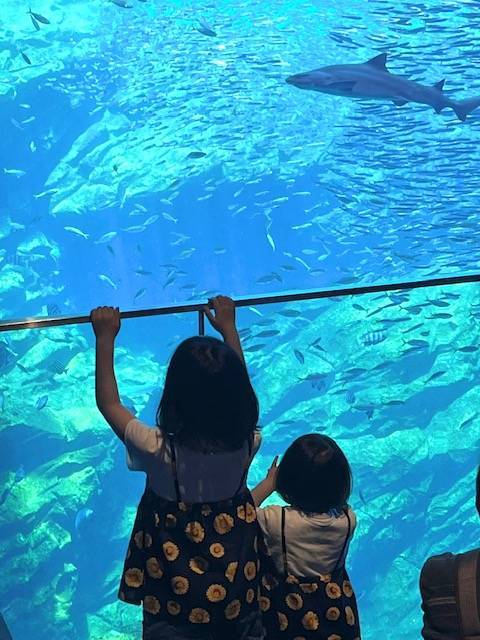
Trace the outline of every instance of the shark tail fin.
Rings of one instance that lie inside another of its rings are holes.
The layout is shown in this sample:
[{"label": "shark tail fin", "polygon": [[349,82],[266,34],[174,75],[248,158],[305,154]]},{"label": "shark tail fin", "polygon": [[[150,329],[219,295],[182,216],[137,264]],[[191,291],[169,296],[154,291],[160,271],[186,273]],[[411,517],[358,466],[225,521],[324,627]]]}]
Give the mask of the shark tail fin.
[{"label": "shark tail fin", "polygon": [[458,118],[463,122],[464,122],[469,114],[480,106],[480,96],[475,98],[467,99],[462,101],[454,102],[452,106]]}]

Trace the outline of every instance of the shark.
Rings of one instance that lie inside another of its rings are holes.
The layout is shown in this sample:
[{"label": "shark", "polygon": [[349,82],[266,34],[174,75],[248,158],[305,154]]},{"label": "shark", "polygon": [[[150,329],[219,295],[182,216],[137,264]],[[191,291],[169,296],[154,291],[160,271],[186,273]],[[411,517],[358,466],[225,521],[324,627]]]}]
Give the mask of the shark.
[{"label": "shark", "polygon": [[445,80],[441,80],[432,86],[427,86],[401,76],[390,73],[387,67],[387,53],[382,53],[363,63],[334,65],[294,75],[285,79],[287,83],[301,89],[312,90],[322,93],[353,98],[383,100],[391,100],[396,106],[401,106],[411,102],[429,105],[438,113],[448,107],[452,108],[457,116],[463,123],[469,114],[480,106],[480,96],[458,101],[450,98],[443,92]]}]

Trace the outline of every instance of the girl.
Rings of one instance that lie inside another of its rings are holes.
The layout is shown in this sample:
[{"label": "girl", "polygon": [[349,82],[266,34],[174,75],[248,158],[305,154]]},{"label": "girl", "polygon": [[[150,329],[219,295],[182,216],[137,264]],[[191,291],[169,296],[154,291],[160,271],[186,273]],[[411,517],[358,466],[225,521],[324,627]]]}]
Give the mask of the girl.
[{"label": "girl", "polygon": [[91,312],[91,318],[96,338],[96,400],[101,413],[127,448],[127,462],[130,469],[144,471],[147,476],[146,488],[139,505],[128,549],[118,597],[126,602],[143,606],[143,638],[147,640],[197,638],[207,639],[222,638],[258,640],[264,637],[257,596],[257,536],[259,532],[253,501],[245,483],[249,465],[260,444],[260,435],[257,429],[258,403],[249,379],[235,323],[235,308],[232,299],[220,296],[213,300],[214,315],[207,307],[205,312],[213,327],[221,333],[225,342],[209,337],[192,337],[180,344],[171,358],[157,415],[157,428],[151,429],[137,420],[120,402],[113,369],[113,344],[120,327],[119,308],[100,307]]},{"label": "girl", "polygon": [[[296,640],[360,640],[360,630],[355,596],[345,566],[348,547],[356,525],[356,516],[347,504],[352,484],[351,471],[347,459],[337,444],[329,437],[317,434],[309,434],[296,439],[286,451],[278,468],[275,459],[266,477],[252,492],[260,525],[263,532],[268,553],[264,560],[260,604],[269,640],[280,638]],[[263,509],[257,508],[276,490],[290,506],[269,506]]]}]

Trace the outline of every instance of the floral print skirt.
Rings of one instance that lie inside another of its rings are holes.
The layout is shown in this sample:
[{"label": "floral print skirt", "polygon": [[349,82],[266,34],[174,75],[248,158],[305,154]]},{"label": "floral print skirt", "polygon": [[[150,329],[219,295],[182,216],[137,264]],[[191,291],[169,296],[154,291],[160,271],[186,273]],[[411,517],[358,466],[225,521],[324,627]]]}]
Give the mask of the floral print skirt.
[{"label": "floral print skirt", "polygon": [[229,500],[220,502],[188,504],[164,500],[147,487],[140,502],[130,540],[118,595],[122,601],[143,606],[149,620],[165,620],[174,625],[192,624],[208,628],[235,626],[239,621],[258,609],[258,547],[259,531],[254,504],[249,491],[245,489]]},{"label": "floral print skirt", "polygon": [[266,573],[262,578],[260,590],[260,608],[263,614],[268,640],[286,639],[303,640],[360,640],[360,630],[356,600],[348,575],[343,566],[330,575],[301,578],[289,575],[285,578]]}]

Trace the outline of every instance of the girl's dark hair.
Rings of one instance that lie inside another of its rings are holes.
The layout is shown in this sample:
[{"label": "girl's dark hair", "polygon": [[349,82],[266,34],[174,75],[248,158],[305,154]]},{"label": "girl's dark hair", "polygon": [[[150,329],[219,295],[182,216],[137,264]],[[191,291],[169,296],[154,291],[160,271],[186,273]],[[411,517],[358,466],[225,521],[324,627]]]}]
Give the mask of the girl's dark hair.
[{"label": "girl's dark hair", "polygon": [[167,371],[163,393],[156,415],[156,424],[165,432],[174,434],[178,442],[198,451],[227,450],[240,449],[256,427],[259,415],[258,401],[250,381],[247,370],[237,354],[231,347],[216,338],[199,336],[187,339],[178,346],[171,359]]},{"label": "girl's dark hair", "polygon": [[309,434],[300,437],[293,442],[284,454],[279,465],[276,485],[276,489],[286,502],[297,508],[307,512],[326,512],[334,508],[341,509],[346,505],[352,491],[352,477],[350,465],[343,452],[335,441],[328,436],[317,434]]}]

